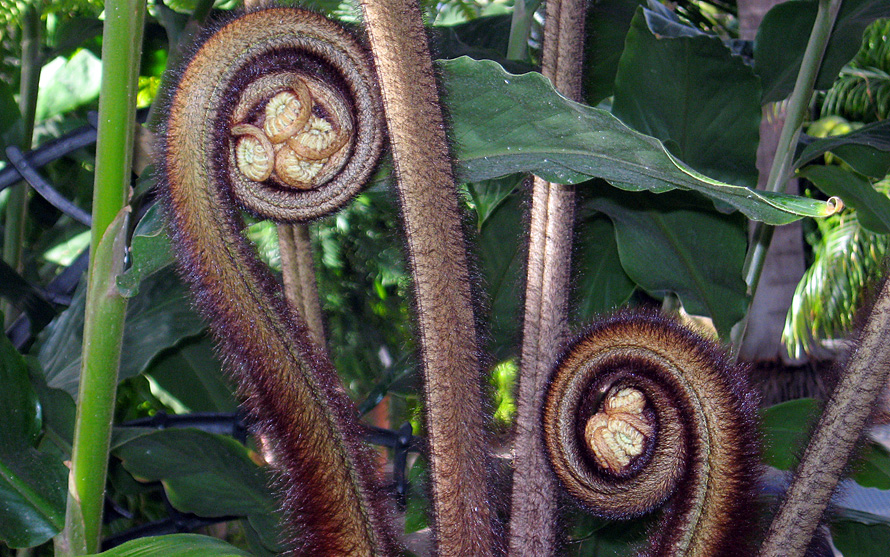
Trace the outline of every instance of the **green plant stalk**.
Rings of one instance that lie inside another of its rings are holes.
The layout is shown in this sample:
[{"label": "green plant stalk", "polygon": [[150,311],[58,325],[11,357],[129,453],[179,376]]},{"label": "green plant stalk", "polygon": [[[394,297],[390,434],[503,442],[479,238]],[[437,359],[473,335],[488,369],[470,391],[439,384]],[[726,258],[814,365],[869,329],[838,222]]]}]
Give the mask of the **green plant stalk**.
[{"label": "green plant stalk", "polygon": [[100,93],[98,134],[96,164],[96,176],[93,199],[93,232],[91,240],[91,250],[95,250],[106,229],[128,201],[132,160],[138,74],[141,54],[145,6],[145,0],[110,0],[106,4],[106,17],[103,39],[102,59],[103,65],[102,87]]},{"label": "green plant stalk", "polygon": [[[821,65],[842,0],[820,0],[814,25],[805,51],[797,78],[786,109],[785,119],[781,132],[776,152],[765,189],[771,192],[784,192],[785,185],[792,174],[793,157],[804,120],[814,91],[814,87]],[[756,222],[753,229],[751,241],[743,268],[743,275],[748,287],[748,292],[752,299],[755,295],[775,227],[761,222]],[[733,351],[736,355],[743,342],[747,321],[747,316],[742,325],[734,330],[732,341]]]},{"label": "green plant stalk", "polygon": [[74,437],[63,540],[56,540],[57,553],[64,555],[81,555],[99,552],[108,456],[116,393],[124,319],[127,301],[117,290],[116,278],[124,269],[129,208],[124,208],[94,250],[89,273],[82,363]]},{"label": "green plant stalk", "polygon": [[[26,151],[31,148],[36,114],[36,105],[42,61],[41,56],[41,25],[40,14],[34,6],[29,4],[24,10],[22,18],[22,52],[19,105],[23,126],[20,148]],[[3,260],[16,270],[21,270],[23,241],[27,216],[28,187],[22,182],[10,190],[6,208],[6,216],[4,233]],[[15,319],[17,315],[5,301],[3,307],[7,326]]]},{"label": "green plant stalk", "polygon": [[138,72],[144,24],[145,0],[109,0],[106,4],[106,17],[103,35],[103,81],[100,93],[96,172],[93,201],[93,224],[80,384],[64,537],[63,543],[57,545],[65,554],[74,555],[98,552],[108,455],[115,398],[126,301],[117,291],[116,277],[122,271],[125,252],[126,221],[124,208],[128,199],[132,159]]},{"label": "green plant stalk", "polygon": [[507,59],[512,60],[526,60],[528,56],[528,40],[530,32],[531,24],[534,14],[542,0],[516,0],[512,16],[510,33],[508,41],[507,54]]}]

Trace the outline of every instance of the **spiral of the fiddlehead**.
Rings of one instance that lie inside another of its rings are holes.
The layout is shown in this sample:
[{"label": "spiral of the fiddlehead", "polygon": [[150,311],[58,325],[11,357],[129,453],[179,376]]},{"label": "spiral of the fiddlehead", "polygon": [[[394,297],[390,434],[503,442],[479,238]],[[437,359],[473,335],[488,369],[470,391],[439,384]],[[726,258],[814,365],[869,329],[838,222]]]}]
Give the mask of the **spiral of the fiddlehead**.
[{"label": "spiral of the fiddlehead", "polygon": [[661,521],[653,528],[647,555],[671,556],[686,555],[743,555],[749,549],[754,502],[751,494],[756,482],[758,463],[755,411],[756,399],[745,375],[712,344],[668,319],[649,313],[619,313],[592,326],[571,345],[556,367],[546,395],[543,416],[545,443],[553,468],[564,487],[592,513],[605,518],[627,518],[641,515],[664,505]]},{"label": "spiral of the fiddlehead", "polygon": [[203,169],[209,178],[225,185],[242,206],[263,217],[287,223],[315,218],[336,210],[358,192],[373,169],[382,147],[383,127],[379,119],[380,102],[373,71],[361,46],[344,30],[320,16],[295,9],[278,8],[249,13],[225,25],[203,43],[180,78],[179,90],[189,90],[188,97],[181,93],[173,100],[169,129],[180,132],[174,141],[208,163]]},{"label": "spiral of the fiddlehead", "polygon": [[382,139],[378,93],[367,57],[353,37],[323,17],[297,9],[272,8],[244,14],[219,24],[199,42],[168,95],[169,113],[159,147],[159,182],[166,199],[175,248],[185,277],[191,282],[199,309],[207,316],[259,432],[269,440],[297,547],[324,555],[386,555],[398,552],[370,464],[374,459],[359,440],[356,413],[325,354],[311,341],[303,320],[281,297],[277,282],[257,260],[255,251],[244,236],[239,207],[282,222],[317,217],[337,208],[361,187],[375,165]]}]

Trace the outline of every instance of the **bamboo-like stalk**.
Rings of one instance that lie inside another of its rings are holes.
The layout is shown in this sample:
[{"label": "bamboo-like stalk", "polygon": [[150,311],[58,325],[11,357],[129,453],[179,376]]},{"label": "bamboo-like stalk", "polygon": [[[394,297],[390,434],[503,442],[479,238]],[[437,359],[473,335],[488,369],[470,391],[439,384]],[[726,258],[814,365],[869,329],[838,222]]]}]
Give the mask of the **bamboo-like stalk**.
[{"label": "bamboo-like stalk", "polygon": [[[782,192],[791,175],[795,150],[814,90],[816,80],[842,0],[819,0],[817,14],[796,81],[788,102],[785,117],[776,152],[765,189],[771,192]],[[752,237],[743,267],[743,275],[748,287],[748,294],[753,298],[756,292],[775,227],[756,221],[752,233]],[[732,339],[732,353],[737,354],[743,343],[747,319],[733,331]]]},{"label": "bamboo-like stalk", "polygon": [[[568,329],[568,300],[574,207],[574,188],[548,182],[535,176],[533,183],[520,372],[517,400],[516,434],[514,439],[513,482],[509,544],[511,555],[552,555],[556,542],[556,482],[549,470],[543,450],[540,417],[546,383]],[[570,98],[580,100],[584,23],[586,2],[577,0],[549,0],[547,4],[542,72],[553,81],[557,89]]]},{"label": "bamboo-like stalk", "polygon": [[[25,152],[32,147],[33,133],[35,123],[38,88],[42,62],[41,57],[41,16],[34,5],[28,3],[22,15],[22,50],[19,107],[23,124],[23,133],[19,147]],[[14,269],[21,270],[29,191],[25,183],[21,182],[10,190],[6,206],[6,217],[4,231],[3,260]],[[17,319],[12,305],[4,301],[2,306],[7,326]]]},{"label": "bamboo-like stalk", "polygon": [[97,552],[99,549],[108,457],[114,406],[126,301],[117,290],[116,277],[123,271],[126,245],[127,211],[122,211],[119,218],[112,223],[94,251],[89,270],[83,355],[69,482],[64,531],[55,543],[58,555],[83,555]]},{"label": "bamboo-like stalk", "polygon": [[135,119],[136,88],[144,24],[145,0],[108,0],[103,38],[103,81],[100,93],[96,172],[93,200],[93,225],[81,372],[72,456],[65,530],[57,546],[61,554],[72,555],[94,553],[99,550],[108,457],[126,301],[116,290],[116,277],[123,269],[126,232],[126,206],[129,194]]}]

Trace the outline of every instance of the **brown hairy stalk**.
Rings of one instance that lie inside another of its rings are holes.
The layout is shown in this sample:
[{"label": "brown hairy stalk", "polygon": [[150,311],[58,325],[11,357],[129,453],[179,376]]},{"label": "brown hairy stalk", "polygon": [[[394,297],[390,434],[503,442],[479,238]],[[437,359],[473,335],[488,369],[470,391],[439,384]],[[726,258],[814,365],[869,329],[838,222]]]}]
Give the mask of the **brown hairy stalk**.
[{"label": "brown hairy stalk", "polygon": [[305,321],[282,298],[276,282],[244,236],[239,205],[263,217],[287,223],[316,217],[342,206],[363,184],[375,165],[382,143],[378,93],[368,58],[353,37],[322,16],[296,9],[274,8],[247,13],[221,22],[195,46],[188,62],[174,76],[167,117],[158,150],[161,188],[165,197],[174,240],[183,273],[191,284],[200,310],[210,321],[229,370],[235,375],[258,434],[268,442],[273,465],[277,470],[295,551],[326,555],[390,555],[399,552],[372,469],[373,453],[360,442],[356,411],[341,386],[331,363],[310,337]]},{"label": "brown hairy stalk", "polygon": [[318,294],[311,243],[308,226],[302,222],[295,224],[282,224],[277,226],[284,289],[286,298],[300,313],[307,325],[312,338],[323,351],[325,344],[324,323]]},{"label": "brown hairy stalk", "polygon": [[[520,372],[517,396],[516,430],[514,439],[513,480],[509,537],[510,554],[536,556],[553,554],[556,542],[556,482],[547,466],[541,440],[540,411],[547,378],[567,333],[568,294],[570,290],[570,271],[572,232],[574,217],[574,187],[548,182],[536,176],[533,180]],[[542,73],[553,81],[556,88],[569,98],[580,101],[585,8],[586,2],[579,0],[547,0],[544,34]]]},{"label": "brown hairy stalk", "polygon": [[756,514],[754,495],[759,469],[756,420],[757,399],[743,370],[739,369],[712,343],[658,314],[622,312],[594,324],[574,341],[558,363],[546,393],[543,414],[544,442],[554,470],[564,488],[594,515],[611,519],[626,519],[662,508],[661,519],[652,529],[645,555],[658,557],[751,555],[750,540]]},{"label": "brown hairy stalk", "polygon": [[890,372],[890,280],[885,279],[875,304],[849,358],[844,372],[827,405],[798,467],[792,483],[760,551],[761,556],[785,556],[792,557],[804,555],[851,456]]},{"label": "brown hairy stalk", "polygon": [[438,552],[443,555],[487,556],[494,553],[492,519],[487,497],[487,460],[479,358],[463,228],[434,72],[417,0],[362,0],[362,7],[383,98],[407,240],[408,257],[413,277],[423,371],[435,531]]}]

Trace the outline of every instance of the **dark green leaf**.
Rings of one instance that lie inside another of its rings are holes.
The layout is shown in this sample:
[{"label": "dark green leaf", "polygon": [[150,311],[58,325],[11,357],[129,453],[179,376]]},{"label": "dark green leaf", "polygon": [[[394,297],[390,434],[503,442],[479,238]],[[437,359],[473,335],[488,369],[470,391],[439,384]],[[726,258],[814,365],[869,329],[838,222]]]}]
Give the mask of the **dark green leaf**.
[{"label": "dark green leaf", "polygon": [[20,123],[21,119],[19,108],[12,91],[10,87],[5,83],[0,85],[0,134],[4,138],[0,141],[0,145],[4,148],[10,144],[20,144],[20,137],[13,137],[13,127],[19,124],[18,128],[15,130],[19,135],[21,131]]},{"label": "dark green leaf", "polygon": [[764,436],[763,460],[767,464],[781,470],[791,470],[796,466],[802,449],[822,408],[822,403],[814,399],[797,399],[775,405],[765,409],[761,413],[762,419],[761,424]]},{"label": "dark green leaf", "polygon": [[172,534],[170,535],[140,538],[128,542],[110,550],[97,554],[102,557],[167,557],[173,555],[184,557],[249,557],[251,554],[227,543],[220,539],[207,536],[192,534]]},{"label": "dark green leaf", "polygon": [[890,454],[884,446],[876,443],[869,443],[862,452],[857,456],[852,477],[857,483],[865,487],[872,487],[884,490],[890,490]]},{"label": "dark green leaf", "polygon": [[512,18],[510,14],[477,18],[461,24],[446,26],[438,26],[433,28],[437,55],[446,58],[456,58],[462,56],[468,56],[475,59],[488,59],[496,61],[513,71],[519,72],[530,71],[534,69],[531,65],[506,59],[507,47]]},{"label": "dark green leaf", "polygon": [[73,440],[73,433],[76,409],[74,400],[71,395],[63,390],[47,387],[43,372],[34,358],[29,361],[31,365],[31,384],[39,399],[42,412],[44,432],[49,433],[48,437],[52,439],[58,444],[66,459],[70,456],[70,452]]},{"label": "dark green leaf", "polygon": [[359,406],[358,410],[360,415],[364,415],[372,410],[390,393],[398,394],[404,396],[409,396],[416,393],[417,377],[417,368],[408,364],[408,358],[405,357],[387,368],[377,383],[371,388],[366,397]]},{"label": "dark green leaf", "polygon": [[571,554],[588,557],[629,557],[639,554],[645,542],[647,531],[652,528],[653,523],[652,516],[626,521],[608,521],[593,517],[582,511],[575,511],[572,517],[573,528],[568,535],[567,546],[573,548]]},{"label": "dark green leaf", "polygon": [[13,305],[26,313],[31,323],[33,331],[38,331],[51,321],[56,314],[55,308],[51,305],[42,291],[27,281],[11,267],[6,263],[0,260],[0,295]]},{"label": "dark green leaf", "polygon": [[578,226],[575,233],[575,249],[572,263],[575,289],[575,302],[573,306],[580,322],[586,322],[599,314],[607,312],[620,306],[629,299],[636,287],[622,267],[615,235],[615,229],[610,219],[602,216],[598,216],[587,220]]},{"label": "dark green leaf", "polygon": [[233,439],[192,429],[167,429],[136,437],[114,449],[113,454],[122,460],[125,468],[138,478],[151,481],[162,481],[170,501],[178,510],[208,517],[232,515],[243,516],[273,512],[278,506],[267,486],[266,472],[250,460],[247,449]]},{"label": "dark green leaf", "polygon": [[523,225],[522,200],[520,194],[513,194],[504,200],[482,225],[476,244],[479,255],[480,268],[488,298],[487,306],[490,311],[485,320],[489,328],[492,355],[497,362],[511,357],[515,351],[515,346],[519,333],[521,289],[523,281],[519,280],[525,265],[525,254],[526,239]]},{"label": "dark green leaf", "polygon": [[890,526],[882,524],[865,524],[858,522],[846,520],[831,522],[831,529],[832,541],[845,557],[885,557],[890,547]]},{"label": "dark green leaf", "polygon": [[681,22],[677,14],[668,7],[660,3],[652,2],[642,12],[645,16],[647,26],[657,37],[671,39],[697,37],[707,35],[701,30]]},{"label": "dark green leaf", "polygon": [[631,279],[650,294],[659,297],[669,292],[677,293],[688,313],[711,317],[721,337],[726,337],[734,324],[744,317],[748,304],[742,270],[746,247],[746,221],[738,215],[721,214],[686,193],[678,192],[667,194],[632,194],[611,188],[591,185],[601,194],[589,199],[587,205],[606,214],[614,222],[619,255],[623,268]]},{"label": "dark green leaf", "polygon": [[426,486],[428,479],[427,462],[419,457],[408,472],[408,477],[410,488],[407,500],[407,506],[405,514],[405,532],[409,534],[428,527],[430,523],[429,518],[430,509]]},{"label": "dark green leaf", "polygon": [[812,182],[821,190],[828,195],[839,196],[845,204],[855,209],[860,223],[864,228],[877,233],[890,233],[890,198],[874,189],[870,183],[856,175],[837,166],[820,166],[809,166],[798,172],[800,176]]},{"label": "dark green leaf", "polygon": [[38,451],[35,447],[43,427],[43,413],[37,394],[31,384],[27,364],[5,336],[0,334],[0,540],[13,548],[30,547],[44,542],[59,532],[64,522],[66,468],[58,457]]},{"label": "dark green leaf", "polygon": [[705,175],[726,182],[754,188],[757,183],[756,157],[761,116],[759,81],[751,69],[729,51],[719,39],[702,34],[667,39],[649,30],[645,15],[650,12],[639,9],[633,20],[617,72],[612,113],[638,131],[659,139],[671,147],[672,154]]},{"label": "dark green leaf", "polygon": [[481,229],[488,218],[516,189],[520,185],[522,178],[517,176],[512,175],[499,179],[486,180],[481,182],[468,184],[468,190],[470,194],[473,205],[477,215],[477,229]]},{"label": "dark green leaf", "polygon": [[213,349],[211,340],[205,334],[196,338],[187,340],[179,344],[176,349],[162,355],[153,362],[146,372],[153,378],[157,386],[191,412],[229,412],[237,409],[237,403],[232,394],[232,386],[221,371],[221,365]]},{"label": "dark green leaf", "polygon": [[131,258],[131,266],[119,277],[117,282],[122,295],[129,297],[135,296],[138,292],[139,284],[149,276],[173,263],[173,256],[168,235],[165,228],[165,220],[161,204],[155,203],[145,214],[135,228],[131,242],[130,254]]},{"label": "dark green leaf", "polygon": [[0,448],[21,448],[35,446],[42,427],[42,414],[38,398],[30,383],[28,368],[21,355],[4,335],[0,335]]},{"label": "dark green leaf", "polygon": [[[142,372],[154,357],[183,339],[200,333],[206,326],[192,308],[187,291],[171,268],[151,276],[142,283],[140,293],[129,301],[127,310],[122,349],[122,358],[119,379],[122,380]],[[74,396],[77,390],[80,366],[84,307],[83,288],[75,294],[70,307],[56,318],[44,331],[39,340],[38,358],[46,374],[48,386],[62,389]]]},{"label": "dark green leaf", "polygon": [[835,209],[824,202],[787,195],[761,192],[712,180],[694,171],[671,155],[658,140],[633,131],[607,112],[568,101],[554,90],[550,82],[535,72],[518,76],[506,73],[499,65],[489,61],[477,61],[464,57],[439,64],[445,79],[445,100],[447,112],[451,115],[458,169],[462,180],[472,182],[518,173],[530,172],[556,183],[578,183],[593,177],[601,177],[624,189],[662,192],[677,188],[694,190],[740,210],[751,218],[775,224],[791,222],[802,216],[825,216]]},{"label": "dark green leaf", "polygon": [[592,2],[587,12],[585,28],[585,58],[583,80],[585,96],[587,103],[594,106],[613,93],[614,82],[620,58],[625,46],[625,39],[637,7],[647,4],[641,0],[599,0]]},{"label": "dark green leaf", "polygon": [[100,37],[103,29],[103,22],[97,18],[81,17],[71,17],[69,18],[64,18],[59,28],[55,34],[55,45],[52,51],[48,53],[47,58],[54,58],[58,56],[67,56],[75,49],[80,46],[86,41],[92,38]]},{"label": "dark green leaf", "polygon": [[0,444],[0,520],[0,540],[13,548],[26,548],[41,544],[57,534],[64,525],[67,469],[63,463],[54,456],[43,453],[34,448],[22,445],[13,446]]},{"label": "dark green leaf", "polygon": [[827,137],[822,139],[815,139],[807,137],[810,142],[800,153],[794,164],[794,168],[799,168],[812,161],[822,154],[830,151],[842,159],[857,171],[867,176],[880,179],[890,173],[890,120],[885,120],[862,127],[845,135]]},{"label": "dark green leaf", "polygon": [[269,555],[275,556],[286,554],[285,548],[282,545],[282,528],[281,524],[283,519],[282,515],[280,511],[269,513],[258,513],[252,514],[243,520],[246,524],[246,529],[257,538],[256,540]]},{"label": "dark green leaf", "polygon": [[[799,0],[778,4],[768,12],[760,25],[755,42],[755,71],[762,78],[763,88],[762,103],[780,101],[790,94],[798,74],[804,51],[814,23],[818,4],[817,0]],[[890,16],[890,4],[884,0],[844,0],[836,19],[831,38],[823,59],[815,88],[821,90],[830,88],[843,66],[852,59],[859,49],[864,29],[877,18]]]}]

